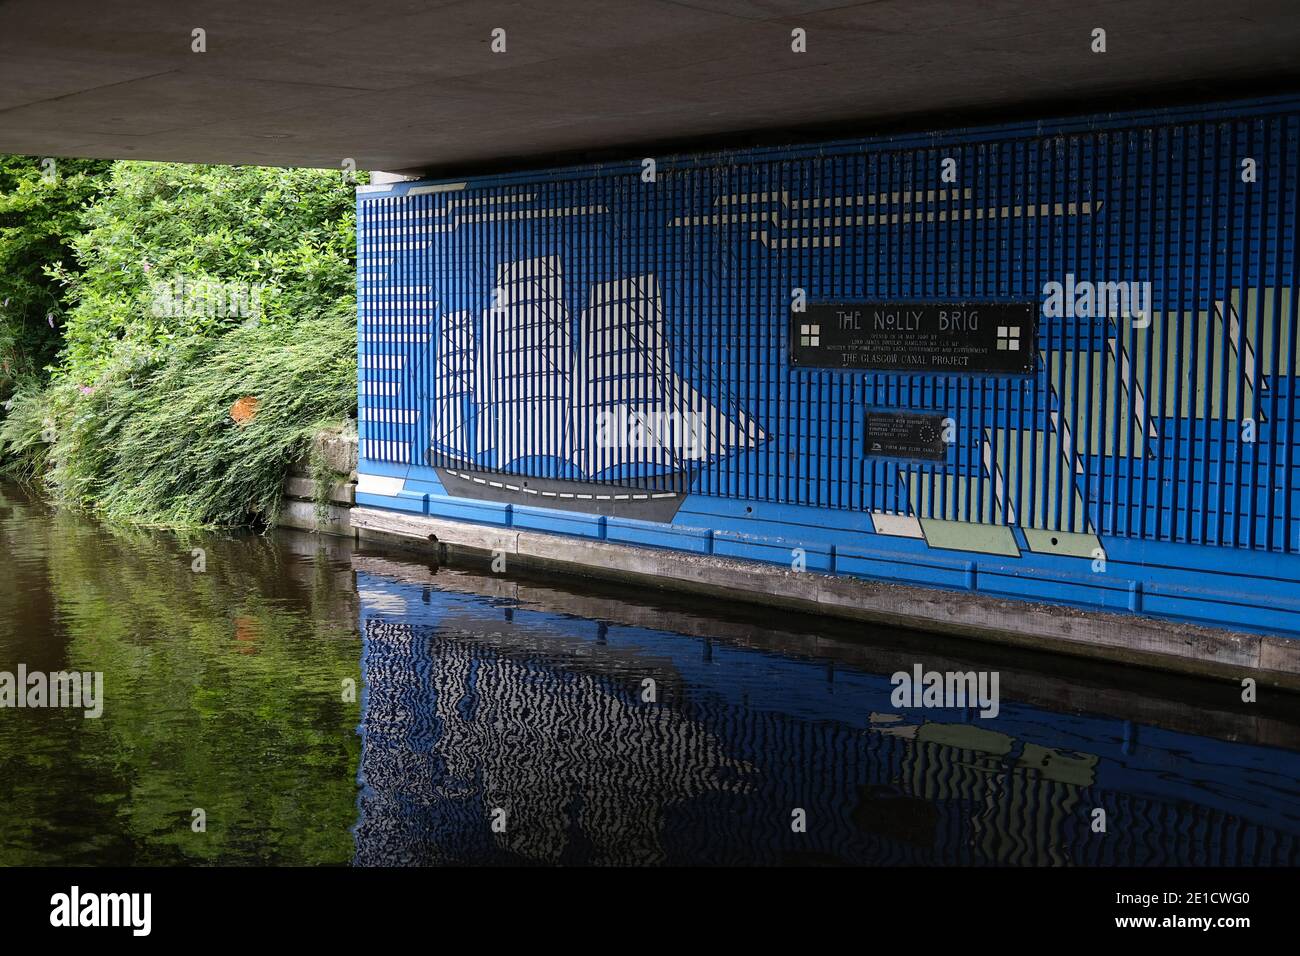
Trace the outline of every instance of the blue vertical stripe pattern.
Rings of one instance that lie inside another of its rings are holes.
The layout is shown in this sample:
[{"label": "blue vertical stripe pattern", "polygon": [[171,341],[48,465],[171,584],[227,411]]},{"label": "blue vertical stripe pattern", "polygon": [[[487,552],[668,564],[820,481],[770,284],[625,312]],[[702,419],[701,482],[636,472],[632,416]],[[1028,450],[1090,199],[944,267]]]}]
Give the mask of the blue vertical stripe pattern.
[{"label": "blue vertical stripe pattern", "polygon": [[[818,508],[833,512],[868,512],[1283,553],[1300,551],[1300,473],[1297,469],[1297,170],[1300,166],[1300,106],[1278,101],[657,160],[653,182],[638,163],[487,177],[462,183],[415,183],[358,195],[360,388],[362,460],[418,477],[433,467],[466,466],[485,473],[623,485],[660,483],[707,498]],[[914,374],[791,367],[788,334],[791,299],[800,289],[809,301],[1047,302],[1047,283],[1150,283],[1148,321],[1111,315],[1040,316],[1035,376]],[[942,463],[869,457],[864,446],[865,413],[873,408],[926,412],[953,419],[955,439]],[[701,444],[691,455],[660,441],[633,455],[596,440],[600,412],[623,407],[702,420]],[[941,178],[945,159],[955,160],[955,182]]]}]

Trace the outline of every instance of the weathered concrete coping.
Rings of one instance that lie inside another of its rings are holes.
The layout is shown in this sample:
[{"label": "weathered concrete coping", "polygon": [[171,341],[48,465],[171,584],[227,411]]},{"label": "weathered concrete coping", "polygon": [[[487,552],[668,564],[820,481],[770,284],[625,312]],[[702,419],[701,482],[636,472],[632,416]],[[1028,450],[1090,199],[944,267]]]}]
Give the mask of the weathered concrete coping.
[{"label": "weathered concrete coping", "polygon": [[[573,615],[629,627],[661,630],[791,657],[811,657],[829,665],[882,674],[910,671],[919,658],[928,670],[944,672],[999,671],[1001,698],[1051,710],[1068,710],[1104,715],[1123,722],[1232,741],[1300,750],[1295,723],[1286,718],[1297,701],[1289,694],[1263,694],[1256,703],[1244,704],[1234,683],[1154,672],[1145,668],[1118,668],[1110,662],[1069,659],[1067,668],[1059,655],[927,633],[921,648],[917,632],[877,623],[809,616],[748,602],[720,605],[716,600],[619,585],[555,572],[495,574],[481,556],[446,564],[430,560],[431,552],[412,543],[406,555],[390,547],[374,551],[364,547],[350,553],[352,569],[439,591],[510,600],[512,608]],[[598,650],[601,655],[621,661],[625,652],[614,641]],[[583,656],[592,652],[583,641],[574,639]]]},{"label": "weathered concrete coping", "polygon": [[350,513],[351,528],[362,536],[389,536],[423,540],[454,551],[503,552],[517,563],[810,612],[1127,663],[1164,670],[1234,679],[1253,677],[1262,685],[1300,690],[1300,641],[1139,617],[1119,615],[809,572],[733,559],[484,525],[356,506]]}]

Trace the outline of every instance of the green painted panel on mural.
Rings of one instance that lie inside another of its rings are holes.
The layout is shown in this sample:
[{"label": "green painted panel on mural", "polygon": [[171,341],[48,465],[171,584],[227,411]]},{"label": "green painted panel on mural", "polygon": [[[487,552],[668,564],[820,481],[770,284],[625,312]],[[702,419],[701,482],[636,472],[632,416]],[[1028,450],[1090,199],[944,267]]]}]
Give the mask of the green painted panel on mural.
[{"label": "green painted panel on mural", "polygon": [[1091,558],[1096,550],[1102,547],[1099,537],[1094,534],[1065,532],[1025,528],[1024,533],[1030,552],[1065,555],[1075,557]]},{"label": "green painted panel on mural", "polygon": [[929,547],[1020,557],[1020,552],[1011,529],[1005,526],[936,519],[922,518],[920,524]]}]

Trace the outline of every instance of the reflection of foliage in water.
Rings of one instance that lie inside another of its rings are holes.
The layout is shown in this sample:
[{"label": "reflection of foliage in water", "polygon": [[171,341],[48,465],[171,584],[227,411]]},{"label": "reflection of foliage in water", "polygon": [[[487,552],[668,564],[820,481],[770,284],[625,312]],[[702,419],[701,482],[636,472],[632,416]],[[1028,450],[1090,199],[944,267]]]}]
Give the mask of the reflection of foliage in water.
[{"label": "reflection of foliage in water", "polygon": [[[0,863],[81,862],[189,862],[342,863],[350,859],[355,813],[359,704],[342,702],[341,681],[360,677],[350,588],[340,588],[327,561],[293,555],[264,538],[180,538],[120,529],[95,529],[72,515],[55,515],[50,522],[27,522],[32,533],[44,528],[48,581],[58,628],[66,633],[66,658],[54,665],[105,672],[104,718],[85,721],[79,712],[25,712],[23,721],[0,720],[0,757],[16,771],[0,789],[7,819],[0,826]],[[207,833],[192,833],[189,814],[197,806],[207,813]],[[193,573],[191,547],[205,548],[207,572]],[[118,821],[111,827],[90,825],[104,820],[106,803]]]}]

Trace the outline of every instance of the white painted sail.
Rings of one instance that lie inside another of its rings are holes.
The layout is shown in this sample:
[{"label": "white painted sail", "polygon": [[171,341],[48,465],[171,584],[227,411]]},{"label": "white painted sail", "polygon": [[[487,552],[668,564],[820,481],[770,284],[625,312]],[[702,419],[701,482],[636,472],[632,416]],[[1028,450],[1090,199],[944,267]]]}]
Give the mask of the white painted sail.
[{"label": "white painted sail", "polygon": [[434,379],[435,395],[434,431],[432,437],[432,450],[467,460],[473,458],[472,429],[474,414],[474,388],[477,369],[477,355],[473,314],[467,310],[448,314],[442,319],[438,337]]},{"label": "white painted sail", "polygon": [[556,256],[505,263],[499,267],[492,305],[483,315],[483,338],[478,371],[479,399],[485,411],[480,432],[484,440],[480,450],[496,448],[496,463],[503,466],[528,457],[572,458],[571,424],[574,360],[569,316],[563,302],[561,262]]},{"label": "white painted sail", "polygon": [[647,275],[600,284],[592,288],[589,305],[580,318],[580,379],[574,395],[574,432],[582,443],[575,457],[585,474],[593,478],[610,469],[630,464],[651,464],[669,472],[714,459],[739,448],[751,447],[763,438],[761,431],[741,413],[729,417],[672,369],[670,350],[664,337],[662,299],[656,277]]}]

